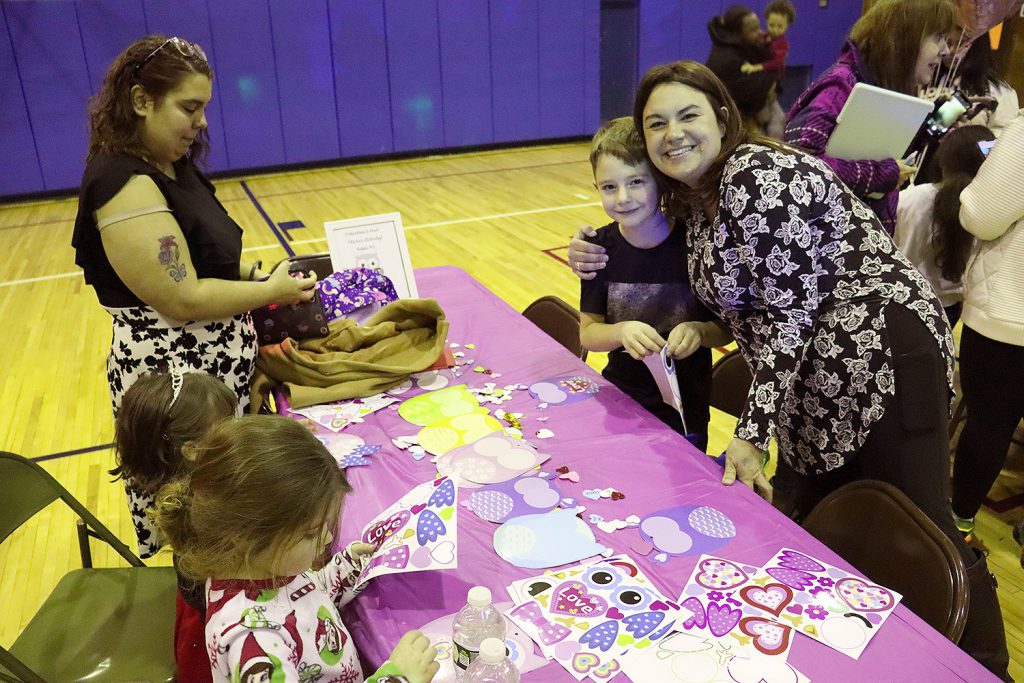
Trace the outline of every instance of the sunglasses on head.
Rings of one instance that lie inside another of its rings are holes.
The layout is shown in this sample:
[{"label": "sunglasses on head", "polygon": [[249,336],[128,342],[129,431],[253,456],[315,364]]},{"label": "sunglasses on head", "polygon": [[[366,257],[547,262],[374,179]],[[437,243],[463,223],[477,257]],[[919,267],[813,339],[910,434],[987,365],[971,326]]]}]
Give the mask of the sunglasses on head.
[{"label": "sunglasses on head", "polygon": [[171,37],[166,40],[149,54],[134,67],[135,72],[139,70],[164,48],[169,45],[173,46],[183,58],[196,58],[205,63],[208,62],[207,57],[201,47],[197,44],[178,37]]}]

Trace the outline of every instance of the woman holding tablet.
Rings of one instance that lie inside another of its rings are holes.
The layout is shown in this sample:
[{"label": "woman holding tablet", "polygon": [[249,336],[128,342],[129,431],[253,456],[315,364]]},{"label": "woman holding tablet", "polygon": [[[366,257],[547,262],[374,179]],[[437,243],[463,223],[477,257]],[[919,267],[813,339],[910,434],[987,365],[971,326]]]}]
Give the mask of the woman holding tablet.
[{"label": "woman holding tablet", "polygon": [[949,0],[880,0],[854,26],[837,62],[800,95],[789,114],[784,140],[806,150],[826,162],[853,192],[873,209],[890,235],[894,232],[898,189],[910,178],[915,169],[898,159],[847,161],[828,156],[824,153],[841,111],[856,83],[865,83],[916,96],[920,87],[928,85],[941,61],[949,52],[946,37],[955,27],[954,8]]}]

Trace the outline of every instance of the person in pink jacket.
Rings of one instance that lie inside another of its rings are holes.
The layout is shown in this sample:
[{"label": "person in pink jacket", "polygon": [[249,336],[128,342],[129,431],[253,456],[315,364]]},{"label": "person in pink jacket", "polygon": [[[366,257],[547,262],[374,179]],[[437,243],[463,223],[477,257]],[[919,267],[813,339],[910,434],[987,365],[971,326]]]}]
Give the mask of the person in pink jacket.
[{"label": "person in pink jacket", "polygon": [[947,38],[955,23],[954,9],[949,0],[880,0],[856,23],[835,64],[827,70],[799,96],[789,113],[784,135],[785,141],[801,148],[825,161],[842,181],[875,212],[890,235],[894,232],[899,188],[913,175],[915,169],[898,159],[850,161],[827,156],[824,152],[845,103],[857,83],[865,83],[916,96],[919,88],[928,85],[943,57],[949,53]]}]

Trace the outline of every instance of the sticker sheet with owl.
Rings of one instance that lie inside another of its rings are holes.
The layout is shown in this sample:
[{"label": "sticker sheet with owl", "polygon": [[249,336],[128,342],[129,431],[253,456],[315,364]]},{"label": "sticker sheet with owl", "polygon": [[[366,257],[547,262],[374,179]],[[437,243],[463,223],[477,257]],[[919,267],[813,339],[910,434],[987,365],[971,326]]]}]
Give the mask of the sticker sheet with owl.
[{"label": "sticker sheet with owl", "polygon": [[457,483],[449,477],[439,477],[433,481],[420,484],[365,526],[361,536],[362,541],[377,546],[356,584],[361,585],[375,576],[435,569],[449,569],[457,567],[457,516],[456,511]]},{"label": "sticker sheet with owl", "polygon": [[586,678],[602,681],[614,678],[622,669],[622,662],[668,634],[680,613],[679,606],[665,598],[647,578],[614,563],[601,561],[555,572],[534,578],[552,582],[549,586],[507,612],[508,617],[536,641],[546,656],[553,658],[578,680]]},{"label": "sticker sheet with owl", "polygon": [[760,568],[720,557],[701,555],[678,600],[683,613],[676,625],[676,630],[714,643],[714,647],[735,655],[739,654],[752,659],[763,657],[777,657],[786,660],[794,637],[793,630],[768,618],[757,601],[770,605],[775,593],[767,593],[753,581]]},{"label": "sticker sheet with owl", "polygon": [[748,602],[761,610],[774,621],[784,624],[857,660],[902,598],[900,594],[792,549],[783,548],[753,577],[752,582],[757,588],[747,596]]}]

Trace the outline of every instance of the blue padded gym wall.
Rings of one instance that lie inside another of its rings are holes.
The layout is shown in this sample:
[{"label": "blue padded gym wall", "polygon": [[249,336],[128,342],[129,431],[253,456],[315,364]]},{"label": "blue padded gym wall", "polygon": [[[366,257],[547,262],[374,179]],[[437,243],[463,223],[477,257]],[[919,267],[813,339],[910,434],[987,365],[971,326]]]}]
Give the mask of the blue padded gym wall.
[{"label": "blue padded gym wall", "polygon": [[[213,98],[206,112],[212,151],[207,162],[211,171],[245,170],[416,151],[591,135],[600,124],[600,0],[126,0],[0,0],[0,126],[7,146],[0,162],[0,196],[74,189],[80,181],[88,140],[87,105],[115,56],[133,40],[148,33],[183,36],[202,45],[215,72]],[[704,60],[710,46],[705,27],[709,16],[728,4],[723,0],[637,0],[637,69],[682,58]],[[832,0],[827,11],[817,9],[818,0],[795,0],[800,15],[790,34],[790,63],[813,64],[816,71],[831,63],[847,30],[859,14],[859,3]],[[750,7],[760,12],[767,0],[756,0]]]}]

